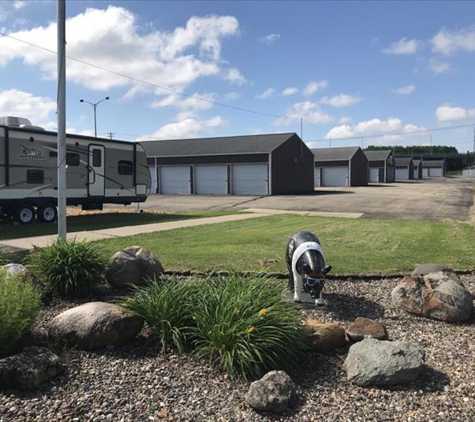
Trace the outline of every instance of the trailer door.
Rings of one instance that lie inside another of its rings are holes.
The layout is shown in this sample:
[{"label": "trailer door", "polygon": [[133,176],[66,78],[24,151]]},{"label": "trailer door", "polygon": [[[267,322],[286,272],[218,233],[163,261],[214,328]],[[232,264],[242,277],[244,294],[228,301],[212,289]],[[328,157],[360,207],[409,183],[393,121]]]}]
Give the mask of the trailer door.
[{"label": "trailer door", "polygon": [[105,196],[105,147],[101,145],[89,145],[89,165],[88,188],[88,192],[89,196]]}]

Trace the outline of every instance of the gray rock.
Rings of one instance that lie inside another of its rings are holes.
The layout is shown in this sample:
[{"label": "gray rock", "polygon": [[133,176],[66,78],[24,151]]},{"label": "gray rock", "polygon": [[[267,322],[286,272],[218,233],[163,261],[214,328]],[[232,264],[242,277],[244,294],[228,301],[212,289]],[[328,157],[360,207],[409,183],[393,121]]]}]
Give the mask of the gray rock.
[{"label": "gray rock", "polygon": [[281,413],[288,409],[296,398],[296,393],[295,384],[287,373],[283,371],[271,371],[259,380],[252,383],[245,397],[246,403],[254,409],[258,411],[263,411],[275,413]]},{"label": "gray rock", "polygon": [[32,390],[37,388],[50,379],[63,372],[64,368],[60,361],[58,356],[54,354],[47,348],[34,346],[24,349],[22,353],[16,354],[0,360],[0,389]]},{"label": "gray rock", "polygon": [[392,292],[392,302],[395,307],[414,314],[437,320],[449,322],[456,322],[465,321],[469,319],[472,313],[473,307],[473,295],[464,287],[463,283],[456,274],[449,272],[434,272],[421,277],[406,276]]},{"label": "gray rock", "polygon": [[37,281],[35,277],[30,271],[28,268],[21,264],[11,263],[7,264],[2,268],[6,271],[7,276],[8,275],[18,276],[21,278],[26,281],[34,282],[38,282]]},{"label": "gray rock", "polygon": [[424,363],[424,351],[417,345],[399,341],[383,341],[371,338],[365,338],[365,339],[351,346],[347,357],[344,364],[347,373],[347,377],[350,382],[363,387],[371,385],[384,386],[389,386],[410,383],[416,379]]},{"label": "gray rock", "polygon": [[53,319],[48,330],[49,339],[56,346],[69,346],[84,350],[93,350],[107,346],[113,346],[122,345],[132,342],[142,328],[144,323],[143,318],[117,305],[103,302],[91,302],[68,310],[60,314]]},{"label": "gray rock", "polygon": [[449,268],[443,265],[437,264],[430,263],[426,264],[423,264],[419,265],[412,271],[411,276],[423,276],[433,272],[437,272],[442,271],[451,272],[453,271]]},{"label": "gray rock", "polygon": [[106,272],[106,277],[110,285],[117,288],[127,287],[131,285],[136,285],[140,286],[145,285],[151,280],[160,278],[164,271],[163,267],[158,259],[153,253],[146,249],[139,246],[133,246],[125,249],[114,254],[111,258],[109,266]]}]

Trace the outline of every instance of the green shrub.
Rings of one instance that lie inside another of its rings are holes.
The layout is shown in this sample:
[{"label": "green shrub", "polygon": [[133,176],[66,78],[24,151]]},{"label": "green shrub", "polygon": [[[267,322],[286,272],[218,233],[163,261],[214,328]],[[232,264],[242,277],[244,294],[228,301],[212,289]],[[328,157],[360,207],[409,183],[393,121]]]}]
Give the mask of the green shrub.
[{"label": "green shrub", "polygon": [[190,328],[194,323],[192,316],[191,301],[196,289],[196,283],[191,282],[180,282],[174,279],[163,282],[158,282],[155,280],[145,287],[134,287],[135,293],[134,297],[126,300],[120,305],[135,312],[144,318],[152,333],[157,336],[160,342],[162,353],[169,346],[174,346],[180,351],[188,350],[189,346],[189,340],[187,334]]},{"label": "green shrub", "polygon": [[17,342],[32,324],[41,306],[40,294],[32,283],[22,280],[20,276],[7,275],[5,271],[0,270],[0,356],[2,357],[14,350]]},{"label": "green shrub", "polygon": [[103,280],[105,267],[107,263],[106,259],[101,256],[95,244],[87,242],[80,242],[73,240],[71,241],[58,241],[47,247],[36,249],[30,257],[29,261],[33,268],[33,272],[39,277],[47,290],[51,290],[58,293],[63,296],[72,296],[90,293],[94,286],[98,285]]},{"label": "green shrub", "polygon": [[281,300],[281,285],[264,278],[245,278],[236,275],[223,279],[211,279],[205,280],[191,279],[180,282],[174,280],[164,283],[153,282],[150,286],[136,289],[135,297],[127,300],[121,305],[134,311],[143,317],[154,334],[159,337],[163,350],[168,345],[174,345],[181,351],[190,349],[194,357],[208,360],[211,364],[226,371],[232,376],[240,376],[245,379],[258,377],[266,371],[274,369],[288,369],[291,364],[302,357],[307,347],[307,331],[301,326],[298,312],[292,304]]}]

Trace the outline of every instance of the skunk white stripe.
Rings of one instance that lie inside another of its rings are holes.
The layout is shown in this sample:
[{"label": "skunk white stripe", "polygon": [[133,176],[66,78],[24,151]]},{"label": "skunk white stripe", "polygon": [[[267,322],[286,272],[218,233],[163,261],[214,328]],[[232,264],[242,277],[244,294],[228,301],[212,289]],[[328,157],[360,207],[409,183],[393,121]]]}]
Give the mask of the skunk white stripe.
[{"label": "skunk white stripe", "polygon": [[303,282],[302,275],[298,274],[296,267],[298,260],[303,254],[305,252],[309,250],[316,250],[322,254],[322,257],[324,257],[323,250],[320,244],[313,242],[305,242],[298,246],[296,250],[294,251],[292,259],[292,270],[294,278],[294,301],[301,301],[301,291],[303,286]]}]

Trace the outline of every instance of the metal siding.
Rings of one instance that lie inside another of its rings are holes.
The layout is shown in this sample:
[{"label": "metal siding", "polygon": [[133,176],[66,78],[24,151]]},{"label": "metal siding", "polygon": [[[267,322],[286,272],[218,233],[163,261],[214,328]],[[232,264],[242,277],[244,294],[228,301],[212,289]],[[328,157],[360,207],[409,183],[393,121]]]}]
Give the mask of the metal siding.
[{"label": "metal siding", "polygon": [[368,186],[368,161],[362,149],[358,149],[351,159],[350,168],[350,173],[349,186]]},{"label": "metal siding", "polygon": [[268,195],[269,191],[268,186],[268,164],[234,164],[232,167],[232,194],[239,195]]},{"label": "metal siding", "polygon": [[194,166],[195,185],[195,194],[207,194],[224,195],[228,194],[227,165],[212,165],[208,166],[203,165]]},{"label": "metal siding", "polygon": [[158,165],[190,165],[213,164],[221,164],[244,163],[253,163],[251,162],[259,163],[268,162],[268,154],[247,154],[245,155],[227,155],[205,156],[201,156],[191,157],[187,156],[181,157],[156,157]]},{"label": "metal siding", "polygon": [[322,186],[322,182],[321,178],[322,174],[322,168],[320,167],[315,167],[314,174],[314,186],[316,187],[320,187]]}]

